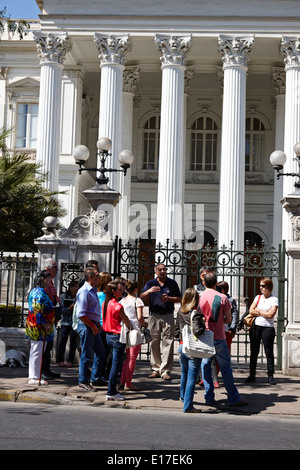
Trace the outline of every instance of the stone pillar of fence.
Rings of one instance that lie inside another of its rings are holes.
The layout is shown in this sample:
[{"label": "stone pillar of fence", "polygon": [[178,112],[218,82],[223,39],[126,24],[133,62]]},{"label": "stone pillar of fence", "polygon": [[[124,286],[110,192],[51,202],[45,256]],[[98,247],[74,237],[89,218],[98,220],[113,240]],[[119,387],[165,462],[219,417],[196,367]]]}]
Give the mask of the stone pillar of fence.
[{"label": "stone pillar of fence", "polygon": [[300,376],[300,312],[299,308],[300,288],[299,278],[300,276],[300,189],[296,189],[293,193],[283,198],[281,202],[289,216],[289,220],[291,237],[287,240],[286,251],[289,258],[288,265],[288,290],[287,317],[288,323],[283,336],[283,363],[282,368],[284,373],[288,375],[293,375]]}]

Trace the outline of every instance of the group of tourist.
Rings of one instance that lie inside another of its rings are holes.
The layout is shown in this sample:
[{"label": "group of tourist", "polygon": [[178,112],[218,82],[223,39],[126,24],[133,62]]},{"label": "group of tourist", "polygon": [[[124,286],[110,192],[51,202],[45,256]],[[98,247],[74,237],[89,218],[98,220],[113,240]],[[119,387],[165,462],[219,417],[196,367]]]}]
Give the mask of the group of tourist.
[{"label": "group of tourist", "polygon": [[[58,297],[52,280],[58,271],[54,259],[47,259],[44,268],[37,274],[34,287],[29,294],[29,306],[25,334],[31,341],[29,361],[29,384],[45,385],[58,375],[50,371],[50,355],[57,322],[60,322],[60,341],[58,347],[58,366],[63,367],[72,367],[79,337],[80,341],[80,353],[78,386],[81,391],[92,391],[99,385],[107,385],[106,400],[126,400],[122,391],[138,390],[138,385],[132,383],[136,361],[141,348],[141,344],[127,348],[124,333],[134,329],[139,331],[141,327],[149,327],[152,339],[150,345],[150,379],[160,378],[166,381],[171,381],[174,352],[174,339],[180,340],[178,351],[181,368],[180,399],[183,403],[183,411],[187,413],[198,412],[193,403],[195,387],[199,379],[204,386],[204,397],[206,405],[213,405],[215,396],[214,390],[218,385],[217,374],[220,370],[228,397],[228,403],[232,406],[242,406],[247,403],[242,400],[234,383],[230,357],[230,348],[238,323],[238,313],[235,300],[228,294],[228,284],[223,281],[218,284],[216,275],[210,268],[203,268],[200,272],[200,283],[187,289],[182,296],[177,282],[167,276],[167,270],[165,264],[158,264],[155,268],[155,277],[146,283],[139,295],[137,281],[113,278],[108,272],[99,272],[98,263],[92,260],[87,262],[83,282],[70,281],[67,292]],[[275,383],[273,346],[275,337],[274,320],[278,307],[278,299],[272,295],[273,283],[267,278],[260,281],[261,295],[257,296],[250,307],[250,312],[255,318],[250,334],[250,374],[245,382],[255,382],[257,358],[262,340],[267,358],[268,380],[271,385]],[[182,349],[182,331],[185,325],[192,326],[194,335],[199,338],[207,328],[214,333],[215,356],[203,359],[188,356]],[[149,303],[149,314],[146,321],[143,314],[145,302]],[[68,337],[70,339],[67,360],[64,360]],[[174,309],[180,303],[175,325]]]}]

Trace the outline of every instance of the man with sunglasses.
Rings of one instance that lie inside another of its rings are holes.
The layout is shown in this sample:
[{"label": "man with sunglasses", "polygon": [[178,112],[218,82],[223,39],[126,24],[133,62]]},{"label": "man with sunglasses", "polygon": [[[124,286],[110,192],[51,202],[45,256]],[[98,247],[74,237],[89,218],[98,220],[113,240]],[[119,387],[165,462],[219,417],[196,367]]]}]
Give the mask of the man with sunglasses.
[{"label": "man with sunglasses", "polygon": [[[97,287],[100,281],[100,275],[97,269],[91,267],[85,269],[84,275],[85,281],[84,285],[80,288],[77,294],[77,313],[78,321],[77,330],[80,337],[81,351],[79,369],[79,381],[78,388],[82,391],[94,391],[93,385],[102,385],[101,374],[105,358],[105,351],[100,334],[101,329],[100,320],[100,305],[97,293]],[[91,377],[89,377],[88,369],[91,362],[93,363],[92,366]]]},{"label": "man with sunglasses", "polygon": [[177,282],[167,276],[167,270],[165,265],[160,263],[156,266],[155,271],[156,277],[152,280],[148,281],[144,287],[140,296],[141,300],[146,301],[149,299],[149,328],[151,333],[152,339],[150,346],[151,351],[150,364],[152,371],[148,378],[156,378],[160,377],[164,380],[172,380],[170,375],[173,365],[174,336],[175,332],[174,311],[175,303],[181,303],[181,293]]}]

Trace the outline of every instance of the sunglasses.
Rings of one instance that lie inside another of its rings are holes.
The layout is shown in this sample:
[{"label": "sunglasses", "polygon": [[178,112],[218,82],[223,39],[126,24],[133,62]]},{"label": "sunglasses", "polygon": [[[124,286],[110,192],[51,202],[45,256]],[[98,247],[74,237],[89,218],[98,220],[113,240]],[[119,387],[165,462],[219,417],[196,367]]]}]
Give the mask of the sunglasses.
[{"label": "sunglasses", "polygon": [[264,288],[268,286],[264,285],[260,285],[260,287],[263,287]]}]

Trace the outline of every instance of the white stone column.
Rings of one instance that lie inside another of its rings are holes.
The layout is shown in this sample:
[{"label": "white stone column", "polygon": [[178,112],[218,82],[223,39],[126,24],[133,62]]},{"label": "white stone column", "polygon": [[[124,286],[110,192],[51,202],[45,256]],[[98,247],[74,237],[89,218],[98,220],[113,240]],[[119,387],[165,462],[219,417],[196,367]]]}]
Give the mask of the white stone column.
[{"label": "white stone column", "polygon": [[161,58],[162,78],[161,111],[159,166],[156,229],[156,243],[166,244],[168,238],[171,245],[181,240],[183,236],[183,211],[184,207],[183,192],[185,180],[185,153],[184,149],[185,135],[185,122],[184,77],[186,58],[190,45],[191,39],[190,35],[180,37],[155,35],[155,40],[162,54]]},{"label": "white stone column", "polygon": [[222,134],[220,179],[219,210],[219,223],[218,244],[229,247],[232,240],[234,250],[244,250],[244,244],[245,176],[245,130],[246,108],[246,78],[248,57],[253,45],[254,37],[234,37],[221,35],[219,39],[219,52],[222,56],[224,76]]},{"label": "white stone column", "polygon": [[81,127],[82,105],[82,98],[83,80],[84,74],[80,68],[72,67],[64,70],[62,79],[61,112],[60,152],[60,163],[59,186],[59,190],[66,191],[66,194],[61,194],[60,199],[67,210],[66,216],[60,221],[63,226],[68,227],[73,219],[78,215],[78,166],[75,162],[73,156],[73,149],[81,143]]},{"label": "white stone column", "polygon": [[[284,373],[300,376],[300,312],[299,314],[300,277],[300,189],[294,187],[295,178],[290,176],[283,176],[283,196],[282,203],[284,210],[282,216],[282,237],[286,242],[286,250],[289,257],[287,276],[288,281],[287,304],[287,313],[288,323],[283,336],[283,369]],[[285,122],[284,143],[284,151],[287,157],[287,160],[283,170],[284,173],[298,173],[298,166],[295,160],[294,145],[300,141],[300,37],[283,37],[281,44],[281,52],[284,58],[286,77]]]},{"label": "white stone column", "polygon": [[[287,157],[286,163],[284,167],[284,173],[298,172],[297,162],[293,160],[295,156],[294,151],[294,145],[300,141],[300,37],[283,37],[281,44],[281,52],[284,58],[285,69],[286,73],[286,88],[285,111],[284,151]],[[282,239],[288,241],[293,239],[291,224],[288,221],[288,215],[284,210],[282,221]],[[283,196],[293,193],[296,179],[292,177],[283,177]]]},{"label": "white stone column", "polygon": [[0,66],[0,129],[4,129],[6,127],[5,116],[6,96],[6,84],[8,69],[8,67]]},{"label": "white stone column", "polygon": [[[132,141],[133,119],[133,102],[137,84],[140,78],[140,67],[126,67],[123,74],[124,81],[123,84],[123,114],[124,118],[122,124],[122,149],[124,149],[132,151]],[[131,166],[127,171],[127,175],[123,178],[121,174],[119,187],[122,198],[119,203],[118,210],[119,208],[119,228],[118,232],[123,241],[128,241],[129,214],[131,197]]]},{"label": "white stone column", "polygon": [[[99,54],[101,73],[100,95],[99,124],[98,137],[107,137],[111,139],[112,143],[112,148],[111,150],[112,156],[107,163],[108,167],[112,168],[119,169],[119,162],[118,158],[121,150],[122,138],[122,122],[123,100],[123,73],[125,66],[125,55],[131,46],[128,35],[118,37],[111,35],[104,35],[96,33],[94,36],[94,41],[97,47]],[[119,189],[119,173],[109,173],[109,187],[120,192]]]},{"label": "white stone column", "polygon": [[[285,72],[283,68],[275,67],[272,70],[272,80],[275,92],[276,106],[276,111],[275,149],[284,151],[284,133],[285,111]],[[273,239],[272,244],[277,250],[282,241],[282,208],[280,201],[283,195],[283,179],[281,178],[278,180],[274,171],[274,189],[273,212]]]},{"label": "white stone column", "polygon": [[61,87],[63,64],[66,54],[70,49],[71,45],[67,34],[45,34],[41,32],[33,32],[36,44],[41,67],[39,105],[38,133],[37,146],[37,161],[41,162],[44,171],[49,173],[49,179],[45,184],[51,191],[58,191],[59,169],[59,152],[60,130],[61,104]]}]

